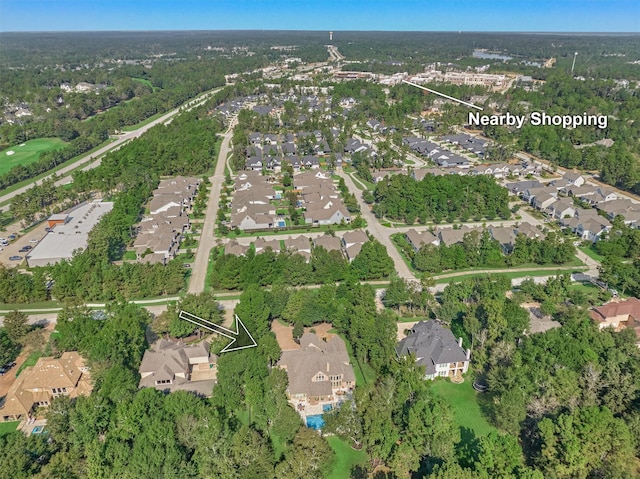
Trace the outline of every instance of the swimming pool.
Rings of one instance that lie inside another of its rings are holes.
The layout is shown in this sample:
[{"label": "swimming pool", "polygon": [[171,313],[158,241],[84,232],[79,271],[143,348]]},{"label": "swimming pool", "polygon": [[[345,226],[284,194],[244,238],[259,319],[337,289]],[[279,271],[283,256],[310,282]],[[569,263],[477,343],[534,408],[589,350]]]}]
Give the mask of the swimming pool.
[{"label": "swimming pool", "polygon": [[318,430],[322,428],[323,427],[325,423],[321,414],[316,415],[306,416],[307,427]]},{"label": "swimming pool", "polygon": [[32,434],[39,434],[43,432],[44,426],[43,426],[37,425],[39,426],[35,426],[32,431]]},{"label": "swimming pool", "polygon": [[327,412],[332,410],[333,408],[334,407],[330,404],[324,404],[323,407],[323,412]]}]

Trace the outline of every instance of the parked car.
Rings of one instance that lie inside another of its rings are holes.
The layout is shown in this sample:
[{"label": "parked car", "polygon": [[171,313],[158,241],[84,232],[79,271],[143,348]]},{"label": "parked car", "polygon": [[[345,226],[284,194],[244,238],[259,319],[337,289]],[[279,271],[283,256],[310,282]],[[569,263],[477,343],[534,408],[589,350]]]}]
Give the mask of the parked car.
[{"label": "parked car", "polygon": [[191,268],[191,264],[189,264],[185,263],[184,265],[183,263],[183,268]]},{"label": "parked car", "polygon": [[9,371],[10,369],[16,365],[15,361],[10,363],[8,363],[1,367],[0,368],[0,375],[2,375]]},{"label": "parked car", "polygon": [[32,246],[30,246],[26,245],[28,246],[24,246],[18,250],[20,251],[18,252],[26,252],[32,249]]},{"label": "parked car", "polygon": [[13,235],[9,235],[8,238],[10,240],[14,240],[18,237],[16,235],[12,234]]},{"label": "parked car", "polygon": [[32,238],[34,239],[30,239],[29,242],[30,243],[37,243],[40,241],[36,238]]},{"label": "parked car", "polygon": [[19,261],[23,259],[23,257],[22,256],[14,255],[9,258],[9,260],[14,261]]}]

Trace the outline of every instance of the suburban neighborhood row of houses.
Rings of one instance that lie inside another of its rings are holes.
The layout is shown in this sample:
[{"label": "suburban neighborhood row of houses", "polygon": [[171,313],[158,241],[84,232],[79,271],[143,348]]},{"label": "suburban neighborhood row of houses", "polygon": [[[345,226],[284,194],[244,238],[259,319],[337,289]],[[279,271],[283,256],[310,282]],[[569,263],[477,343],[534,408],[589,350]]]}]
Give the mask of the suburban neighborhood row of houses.
[{"label": "suburban neighborhood row of houses", "polygon": [[[273,229],[287,227],[286,215],[281,211],[279,213],[276,202],[283,199],[284,188],[275,183],[271,177],[261,175],[260,172],[247,171],[242,173],[235,179],[233,196],[231,202],[231,215],[230,226],[244,231]],[[330,176],[324,171],[306,171],[293,176],[293,188],[298,198],[296,207],[301,209],[305,224],[314,226],[350,223],[352,218],[341,198],[340,193]]]},{"label": "suburban neighborhood row of houses", "polygon": [[[458,229],[450,228],[438,228],[432,231],[425,231],[419,232],[414,229],[408,230],[405,234],[405,238],[416,253],[423,245],[431,245],[438,246],[442,244],[446,246],[450,246],[463,243],[465,235],[472,233],[482,234],[485,228],[479,227],[471,227],[464,225]],[[492,239],[496,240],[500,245],[505,254],[510,253],[513,249],[516,239],[518,235],[523,235],[531,239],[544,239],[546,235],[541,230],[527,222],[523,222],[513,226],[490,226],[486,228]]]},{"label": "suburban neighborhood row of houses", "polygon": [[624,223],[634,228],[640,228],[640,204],[625,198],[619,198],[617,194],[610,189],[605,187],[586,184],[584,177],[577,173],[568,172],[560,179],[544,184],[536,180],[512,183],[506,185],[510,192],[520,197],[551,218],[558,221],[561,226],[570,229],[584,240],[595,242],[605,233],[611,230],[611,222],[617,216],[624,217]]},{"label": "suburban neighborhood row of houses", "polygon": [[200,181],[195,178],[179,176],[174,178],[161,180],[158,187],[153,193],[149,206],[149,212],[136,227],[137,233],[133,246],[135,250],[137,261],[149,263],[166,263],[177,256],[181,241],[191,225],[189,215]]},{"label": "suburban neighborhood row of houses", "polygon": [[[284,162],[291,165],[295,171],[299,171],[303,168],[310,169],[316,169],[320,167],[321,161],[326,162],[329,155],[334,167],[342,167],[342,152],[333,152],[321,131],[317,130],[311,132],[302,132],[281,134],[261,133],[255,132],[249,134],[249,144],[246,149],[245,169],[255,171],[266,169],[279,173]],[[333,128],[329,131],[335,139],[340,134],[339,130]]]},{"label": "suburban neighborhood row of houses", "polygon": [[[346,232],[340,236],[334,236],[327,234],[311,239],[305,235],[301,235],[294,237],[290,236],[282,241],[277,239],[269,240],[259,237],[253,242],[255,253],[259,254],[263,253],[269,249],[275,253],[286,251],[292,254],[299,254],[304,257],[307,262],[310,260],[313,247],[322,247],[327,251],[339,251],[351,262],[360,252],[364,243],[370,240],[368,236],[363,230],[356,230]],[[245,256],[250,248],[248,245],[241,245],[235,240],[231,240],[225,246],[224,253],[238,256]]]}]

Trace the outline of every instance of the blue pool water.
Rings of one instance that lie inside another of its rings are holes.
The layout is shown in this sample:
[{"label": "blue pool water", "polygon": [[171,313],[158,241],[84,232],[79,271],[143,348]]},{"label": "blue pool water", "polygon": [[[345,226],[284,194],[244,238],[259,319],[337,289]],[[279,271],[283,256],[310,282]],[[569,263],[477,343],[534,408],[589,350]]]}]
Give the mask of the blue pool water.
[{"label": "blue pool water", "polygon": [[286,226],[286,222],[284,221],[279,221],[278,223],[278,227],[284,227]]},{"label": "blue pool water", "polygon": [[325,423],[323,419],[321,414],[317,414],[319,415],[315,415],[307,416],[306,420],[307,422],[307,427],[318,430],[322,428],[323,427]]},{"label": "blue pool water", "polygon": [[331,404],[327,404],[323,405],[323,412],[331,411],[333,408]]},{"label": "blue pool water", "polygon": [[35,426],[32,431],[32,434],[38,434],[42,433],[43,429],[43,426]]}]

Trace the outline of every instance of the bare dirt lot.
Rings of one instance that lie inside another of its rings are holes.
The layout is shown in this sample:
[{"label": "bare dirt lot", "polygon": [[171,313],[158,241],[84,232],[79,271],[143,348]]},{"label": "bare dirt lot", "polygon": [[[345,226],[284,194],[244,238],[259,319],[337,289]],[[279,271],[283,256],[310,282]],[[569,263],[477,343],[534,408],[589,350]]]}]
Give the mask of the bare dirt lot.
[{"label": "bare dirt lot", "polygon": [[[300,345],[293,340],[293,326],[284,324],[277,320],[272,322],[271,329],[276,336],[277,341],[282,351],[296,350],[300,349]],[[324,322],[305,329],[304,330],[305,333],[313,330],[318,337],[323,338],[330,339],[336,334],[327,332],[334,327],[329,323]]]}]

